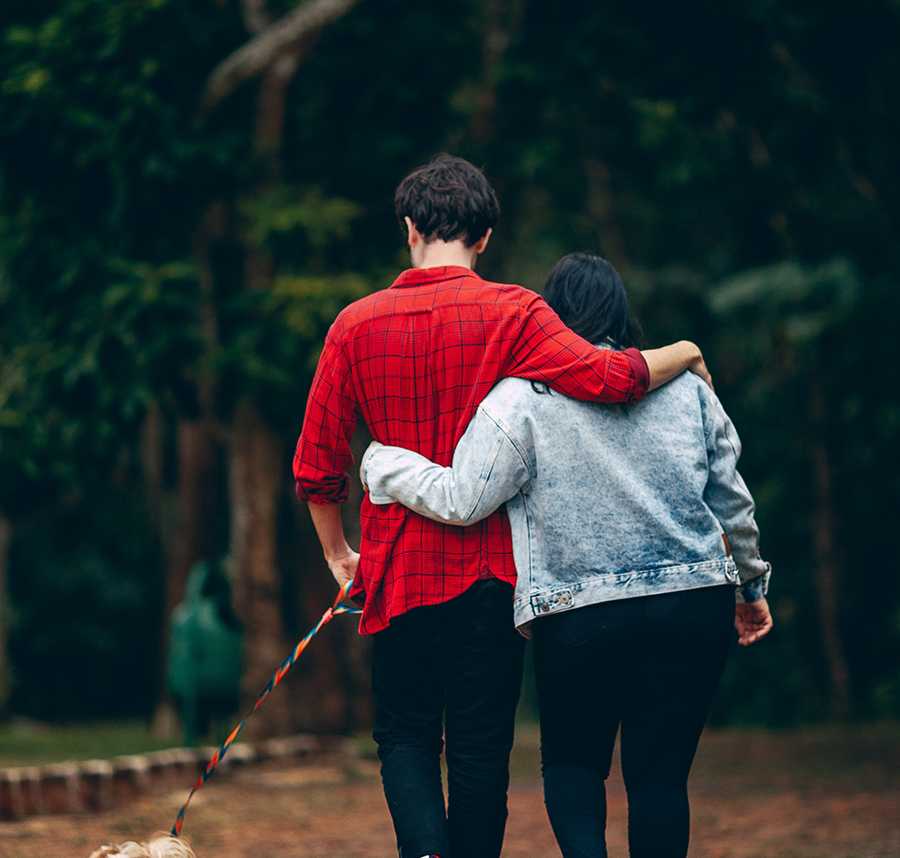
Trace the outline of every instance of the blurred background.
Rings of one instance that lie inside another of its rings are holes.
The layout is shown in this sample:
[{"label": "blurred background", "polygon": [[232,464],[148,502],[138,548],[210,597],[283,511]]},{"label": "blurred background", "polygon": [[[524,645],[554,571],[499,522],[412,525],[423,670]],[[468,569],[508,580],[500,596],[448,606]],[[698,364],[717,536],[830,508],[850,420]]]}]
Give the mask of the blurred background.
[{"label": "blurred background", "polygon": [[[212,624],[244,638],[233,688],[222,688],[215,717],[225,720],[253,698],[277,662],[330,601],[334,590],[304,508],[295,501],[289,464],[322,338],[335,314],[353,299],[387,285],[409,260],[392,208],[393,189],[405,172],[442,150],[482,165],[499,192],[504,213],[480,273],[537,289],[559,255],[576,250],[599,251],[622,271],[650,346],[684,338],[698,341],[744,442],[743,473],[757,500],[764,556],[773,562],[774,634],[733,659],[714,715],[715,724],[781,728],[827,721],[888,721],[900,717],[900,581],[895,529],[900,508],[898,363],[900,166],[897,156],[900,7],[896,2],[549,3],[515,0],[427,4],[342,0],[4,0],[0,54],[0,701],[9,758],[25,753],[24,724],[64,724],[43,743],[101,721],[151,736],[155,742],[180,736],[177,664],[191,569],[196,593],[186,603],[214,605]],[[256,733],[363,731],[369,720],[367,652],[350,619],[330,627],[252,725]],[[534,717],[528,691],[522,717]]]}]

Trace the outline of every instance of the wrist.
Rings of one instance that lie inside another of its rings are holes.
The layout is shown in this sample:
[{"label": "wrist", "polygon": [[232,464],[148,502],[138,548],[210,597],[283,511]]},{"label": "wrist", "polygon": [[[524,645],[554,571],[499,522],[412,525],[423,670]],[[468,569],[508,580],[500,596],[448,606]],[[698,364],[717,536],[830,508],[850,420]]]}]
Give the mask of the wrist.
[{"label": "wrist", "polygon": [[688,340],[683,340],[678,342],[687,368],[691,367],[694,363],[702,357],[702,352],[697,344]]},{"label": "wrist", "polygon": [[323,547],[324,556],[327,563],[331,563],[341,561],[354,553],[349,544],[345,543],[342,545]]}]

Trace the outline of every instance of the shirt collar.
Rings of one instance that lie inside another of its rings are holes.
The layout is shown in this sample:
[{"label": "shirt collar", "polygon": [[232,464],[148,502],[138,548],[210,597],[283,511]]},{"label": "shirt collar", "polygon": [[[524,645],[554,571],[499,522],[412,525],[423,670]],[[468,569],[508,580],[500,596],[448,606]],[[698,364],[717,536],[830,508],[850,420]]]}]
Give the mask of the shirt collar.
[{"label": "shirt collar", "polygon": [[430,284],[462,277],[473,277],[481,279],[475,271],[463,266],[455,266],[451,265],[428,268],[413,268],[403,271],[396,279],[390,288],[402,288]]}]

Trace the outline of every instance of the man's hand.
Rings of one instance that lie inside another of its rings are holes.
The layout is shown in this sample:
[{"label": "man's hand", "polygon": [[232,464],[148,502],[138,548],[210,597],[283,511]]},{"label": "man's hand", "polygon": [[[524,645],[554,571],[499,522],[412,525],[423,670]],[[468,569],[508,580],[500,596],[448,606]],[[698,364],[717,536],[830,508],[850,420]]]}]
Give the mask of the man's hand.
[{"label": "man's hand", "polygon": [[688,370],[697,375],[713,390],[714,387],[711,375],[706,365],[702,352],[696,344],[687,343],[696,350],[696,354],[688,365]]},{"label": "man's hand", "polygon": [[763,598],[751,603],[740,603],[736,604],[735,618],[734,622],[739,644],[743,646],[749,646],[756,642],[769,633],[773,626],[773,620],[767,600]]},{"label": "man's hand", "polygon": [[713,387],[711,376],[706,366],[702,353],[697,345],[689,341],[681,341],[674,344],[656,349],[642,351],[643,356],[647,363],[650,374],[650,382],[649,389],[654,390],[670,381],[686,370],[690,371],[702,378],[709,387]]},{"label": "man's hand", "polygon": [[355,578],[359,562],[360,556],[358,553],[348,549],[348,553],[334,557],[326,557],[327,564],[339,587],[343,587],[347,582],[351,581]]}]

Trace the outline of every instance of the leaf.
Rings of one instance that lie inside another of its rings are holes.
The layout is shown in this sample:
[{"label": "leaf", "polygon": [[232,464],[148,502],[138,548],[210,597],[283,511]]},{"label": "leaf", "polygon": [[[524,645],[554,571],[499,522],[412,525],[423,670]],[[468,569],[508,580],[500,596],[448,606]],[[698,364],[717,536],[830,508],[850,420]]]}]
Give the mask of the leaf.
[{"label": "leaf", "polygon": [[710,290],[708,301],[712,312],[721,319],[741,317],[745,324],[751,319],[764,328],[783,330],[791,342],[800,344],[816,340],[847,317],[856,305],[861,295],[861,282],[854,266],[845,259],[837,258],[816,266],[808,266],[796,261],[786,261],[739,273],[719,283]]}]

